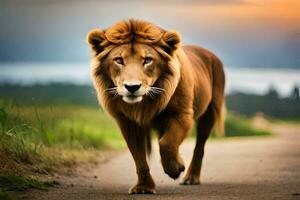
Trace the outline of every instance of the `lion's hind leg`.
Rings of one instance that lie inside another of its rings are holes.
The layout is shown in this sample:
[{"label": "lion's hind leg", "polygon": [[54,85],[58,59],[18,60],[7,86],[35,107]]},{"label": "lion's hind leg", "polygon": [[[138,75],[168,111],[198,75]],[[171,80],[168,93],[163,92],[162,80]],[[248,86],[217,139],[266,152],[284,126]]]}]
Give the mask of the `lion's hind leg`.
[{"label": "lion's hind leg", "polygon": [[187,172],[183,180],[182,185],[193,185],[200,184],[200,173],[202,164],[202,160],[204,153],[204,146],[207,139],[211,131],[215,121],[213,109],[211,105],[210,105],[204,114],[200,118],[196,120],[197,130],[197,134],[196,145],[194,149],[194,152],[193,157]]}]

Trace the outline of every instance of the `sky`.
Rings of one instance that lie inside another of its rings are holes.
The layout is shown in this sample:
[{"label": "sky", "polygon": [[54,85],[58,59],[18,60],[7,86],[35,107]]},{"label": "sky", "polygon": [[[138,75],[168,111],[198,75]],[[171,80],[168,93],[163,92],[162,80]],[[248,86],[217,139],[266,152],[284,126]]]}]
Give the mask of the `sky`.
[{"label": "sky", "polygon": [[121,19],[136,18],[152,22],[166,29],[176,29],[182,36],[182,44],[195,44],[209,49],[219,56],[226,66],[241,67],[273,67],[300,68],[300,0],[184,0],[129,0],[125,1],[119,0],[87,0],[83,1],[77,0],[0,0],[0,62],[66,62],[70,63],[81,62],[88,62],[90,55],[90,51],[85,41],[86,35],[90,29],[95,28],[104,29]]}]

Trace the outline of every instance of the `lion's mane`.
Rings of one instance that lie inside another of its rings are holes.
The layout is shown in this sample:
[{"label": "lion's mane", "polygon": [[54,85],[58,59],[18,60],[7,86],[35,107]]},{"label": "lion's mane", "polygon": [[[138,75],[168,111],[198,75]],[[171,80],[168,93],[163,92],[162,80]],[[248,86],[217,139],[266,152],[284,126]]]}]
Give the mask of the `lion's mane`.
[{"label": "lion's mane", "polygon": [[[142,125],[148,124],[153,117],[165,108],[174,93],[180,78],[180,70],[181,62],[186,62],[184,56],[178,48],[180,40],[180,37],[178,33],[174,31],[166,31],[159,27],[151,23],[139,20],[130,19],[126,21],[121,21],[117,23],[105,30],[95,29],[91,31],[88,37],[88,42],[91,44],[94,51],[94,55],[92,71],[93,82],[98,94],[98,98],[103,108],[107,110],[111,115],[116,116],[122,114],[128,118]],[[116,46],[130,43],[134,44],[139,43],[149,45],[155,49],[159,53],[166,64],[166,72],[154,83],[158,87],[163,88],[165,92],[155,99],[146,98],[140,103],[136,105],[129,105],[105,91],[109,88],[114,86],[107,72],[107,67],[104,61],[107,54]]]}]

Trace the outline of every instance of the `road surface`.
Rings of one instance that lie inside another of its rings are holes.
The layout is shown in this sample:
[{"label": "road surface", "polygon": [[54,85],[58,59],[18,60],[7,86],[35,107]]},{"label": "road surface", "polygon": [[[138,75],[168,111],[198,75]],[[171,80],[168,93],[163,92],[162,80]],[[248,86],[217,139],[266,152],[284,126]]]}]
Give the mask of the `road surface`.
[{"label": "road surface", "polygon": [[[77,175],[67,177],[63,177],[58,181],[62,184],[47,191],[34,191],[28,194],[30,199],[49,200],[49,199],[62,200],[82,200],[89,199],[93,200],[116,199],[153,199],[157,200],[164,199],[176,200],[211,199],[256,199],[300,199],[300,126],[290,127],[282,126],[278,126],[273,129],[277,133],[273,136],[265,137],[231,138],[229,139],[211,140],[207,142],[201,181],[201,185],[193,186],[183,186],[179,185],[180,179],[175,181],[171,179],[163,172],[157,152],[157,147],[151,159],[151,172],[156,182],[156,188],[157,194],[153,195],[128,195],[127,191],[135,183],[136,179],[134,164],[132,159],[128,150],[117,154],[104,163],[99,164],[95,169],[81,169]],[[185,161],[186,167],[191,158],[194,144],[190,139],[184,143],[181,148],[181,153]]]}]

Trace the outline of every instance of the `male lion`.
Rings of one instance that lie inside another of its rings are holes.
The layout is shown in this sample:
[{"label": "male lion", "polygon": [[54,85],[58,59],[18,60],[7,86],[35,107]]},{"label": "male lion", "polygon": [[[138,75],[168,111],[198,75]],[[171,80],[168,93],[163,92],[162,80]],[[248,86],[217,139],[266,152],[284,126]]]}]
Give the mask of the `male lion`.
[{"label": "male lion", "polygon": [[222,63],[216,56],[207,50],[196,46],[180,46],[180,35],[174,31],[167,31],[149,22],[131,19],[126,21],[121,21],[105,30],[95,29],[88,34],[87,39],[94,53],[92,68],[93,82],[97,92],[98,99],[103,108],[116,120],[135,162],[138,179],[137,184],[129,190],[129,194],[150,193],[155,193],[155,184],[151,176],[147,162],[146,154],[150,149],[150,132],[153,128],[158,134],[161,160],[164,171],[172,178],[176,180],[185,168],[183,162],[178,153],[178,148],[191,129],[194,118],[197,125],[197,140],[192,160],[188,170],[183,180],[183,184],[199,184],[200,172],[204,150],[204,145],[214,124],[221,133],[223,126],[224,98],[224,87],[225,81]]}]

